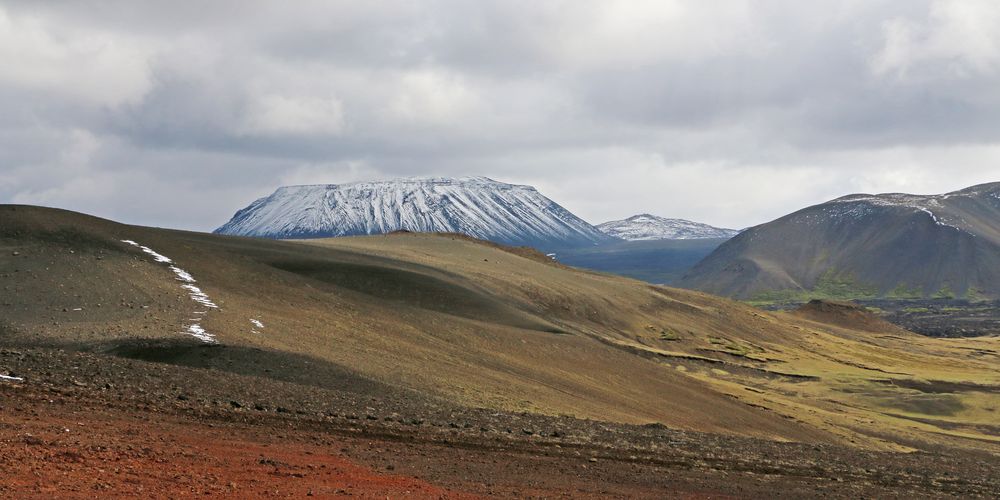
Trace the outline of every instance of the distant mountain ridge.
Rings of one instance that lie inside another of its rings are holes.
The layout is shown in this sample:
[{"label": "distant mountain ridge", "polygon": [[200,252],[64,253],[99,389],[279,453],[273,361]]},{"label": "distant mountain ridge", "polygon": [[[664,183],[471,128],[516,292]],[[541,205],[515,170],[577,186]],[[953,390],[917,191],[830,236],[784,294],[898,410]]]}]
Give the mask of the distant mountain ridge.
[{"label": "distant mountain ridge", "polygon": [[214,232],[221,234],[287,239],[382,234],[403,230],[418,232],[454,232],[504,244],[533,246],[544,250],[592,245],[615,240],[529,186],[502,183],[485,177],[412,178],[333,185],[282,186],[271,195],[257,200],[235,214],[233,218]]},{"label": "distant mountain ridge", "polygon": [[850,195],[804,209],[766,224],[749,229],[722,245],[690,271],[680,283],[684,286],[722,295],[745,298],[806,296],[812,294],[867,298],[1000,297],[1000,183],[990,183],[940,195],[916,195],[896,193],[873,195],[866,194]]},{"label": "distant mountain ridge", "polygon": [[685,239],[710,239],[731,238],[740,232],[736,230],[715,227],[705,224],[682,219],[676,219],[661,217],[649,214],[639,214],[623,220],[611,221],[600,224],[596,228],[611,236],[628,241],[639,241]]}]

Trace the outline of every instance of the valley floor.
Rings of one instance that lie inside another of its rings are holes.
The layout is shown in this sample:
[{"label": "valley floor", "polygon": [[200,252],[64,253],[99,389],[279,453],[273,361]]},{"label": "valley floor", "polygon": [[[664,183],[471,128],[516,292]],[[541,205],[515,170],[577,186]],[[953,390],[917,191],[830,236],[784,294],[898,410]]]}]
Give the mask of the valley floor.
[{"label": "valley floor", "polygon": [[[704,498],[748,497],[835,498],[995,497],[1000,494],[996,456],[951,449],[906,453],[874,452],[836,446],[787,443],[678,431],[658,425],[638,426],[443,406],[436,402],[328,393],[323,408],[310,407],[303,387],[260,378],[98,355],[47,349],[4,348],[0,353],[4,364],[26,380],[0,380],[0,498],[30,498],[114,496],[172,497],[210,494],[223,497],[358,496],[362,497],[469,498],[486,496]],[[234,388],[253,387],[253,399]],[[219,391],[232,393],[232,401],[222,400]],[[170,381],[187,380],[183,388]]]}]

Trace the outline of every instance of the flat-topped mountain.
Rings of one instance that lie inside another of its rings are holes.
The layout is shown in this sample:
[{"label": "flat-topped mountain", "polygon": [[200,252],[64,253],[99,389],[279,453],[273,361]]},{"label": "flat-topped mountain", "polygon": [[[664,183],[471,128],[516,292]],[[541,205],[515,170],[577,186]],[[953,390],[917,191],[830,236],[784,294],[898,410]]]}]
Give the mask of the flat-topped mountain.
[{"label": "flat-topped mountain", "polygon": [[740,298],[774,297],[784,295],[831,295],[846,298],[904,298],[1000,296],[1000,183],[981,185],[946,194],[925,196],[908,194],[850,195],[804,209],[769,223],[749,229],[724,244],[696,266],[682,281],[683,286]]},{"label": "flat-topped mountain", "polygon": [[597,225],[598,229],[611,236],[629,241],[671,240],[680,239],[710,239],[731,238],[740,232],[736,230],[714,227],[707,224],[681,219],[676,219],[661,217],[649,214],[639,214],[623,220],[611,221]]},{"label": "flat-topped mountain", "polygon": [[230,221],[214,232],[222,234],[287,239],[382,234],[403,230],[414,232],[451,232],[511,245],[524,245],[547,249],[578,247],[614,240],[539,192],[531,186],[507,184],[483,177],[463,178],[420,178],[332,185],[283,186],[269,196],[259,199],[236,213]]}]

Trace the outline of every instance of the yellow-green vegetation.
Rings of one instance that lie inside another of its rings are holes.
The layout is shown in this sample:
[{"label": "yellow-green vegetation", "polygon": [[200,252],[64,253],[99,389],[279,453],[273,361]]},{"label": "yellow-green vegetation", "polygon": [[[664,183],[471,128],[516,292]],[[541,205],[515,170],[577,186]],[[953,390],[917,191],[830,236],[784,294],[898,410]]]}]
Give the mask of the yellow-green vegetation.
[{"label": "yellow-green vegetation", "polygon": [[660,340],[669,341],[676,341],[681,339],[679,333],[667,327],[662,327],[658,328],[652,325],[647,325],[646,329],[651,332],[658,333]]},{"label": "yellow-green vegetation", "polygon": [[945,285],[931,297],[934,299],[953,299],[957,296],[949,285]]},{"label": "yellow-green vegetation", "polygon": [[[906,449],[907,439],[926,439],[965,446],[989,448],[991,439],[969,440],[965,435],[984,437],[987,429],[981,427],[986,406],[1000,406],[996,393],[955,395],[965,409],[939,425],[912,420],[943,417],[911,413],[922,408],[940,413],[945,404],[925,403],[916,395],[910,413],[886,406],[887,400],[919,391],[883,381],[921,377],[937,381],[962,381],[1000,387],[1000,357],[970,355],[967,349],[985,346],[992,351],[1000,350],[1000,339],[930,339],[891,328],[882,334],[802,319],[788,313],[772,314],[702,294],[654,287],[632,281],[549,266],[524,266],[501,256],[480,256],[475,246],[455,250],[430,236],[406,235],[387,245],[384,238],[360,238],[328,240],[311,244],[358,250],[386,257],[399,258],[434,267],[444,266],[464,276],[477,276],[477,283],[497,295],[510,296],[524,310],[538,311],[573,337],[590,336],[626,350],[657,355],[665,376],[681,376],[760,412],[818,431],[840,442],[880,449]],[[828,273],[822,282],[827,295],[843,296],[849,290],[862,290],[870,296],[874,291]],[[539,407],[580,414],[578,410],[567,410],[563,392],[529,398]],[[700,405],[676,400],[647,386],[644,398],[667,398],[670,413]],[[689,420],[661,414],[657,419],[671,425],[693,425]],[[655,348],[656,341],[670,340],[670,350]],[[632,363],[605,368],[616,374]],[[673,379],[674,391],[688,383]],[[455,257],[471,251],[469,259]],[[482,258],[488,258],[492,266],[484,266]],[[545,377],[547,384],[563,385]],[[575,366],[571,380],[580,375]]]},{"label": "yellow-green vegetation", "polygon": [[719,346],[723,352],[739,356],[746,356],[752,352],[760,352],[761,350],[757,349],[753,349],[748,346],[723,338],[709,337],[707,341],[714,346]]},{"label": "yellow-green vegetation", "polygon": [[861,282],[849,273],[842,273],[831,268],[821,275],[813,289],[809,290],[775,290],[758,293],[747,302],[753,305],[763,305],[790,304],[807,302],[814,299],[829,300],[846,300],[873,299],[878,297],[878,288]]},{"label": "yellow-green vegetation", "polygon": [[[756,306],[769,306],[804,303],[814,299],[825,300],[860,300],[883,299],[897,301],[916,301],[924,299],[924,294],[921,288],[904,283],[900,284],[890,291],[880,294],[877,287],[864,284],[848,273],[839,273],[831,268],[821,276],[812,290],[793,289],[771,290],[758,293],[744,302]],[[959,296],[950,285],[945,285],[929,297],[933,300],[954,300]],[[976,287],[969,287],[963,297],[972,303],[987,302],[992,300]]]},{"label": "yellow-green vegetation", "polygon": [[919,287],[911,287],[905,283],[901,283],[897,287],[890,291],[885,296],[885,298],[895,300],[918,300],[923,298],[923,290]]},{"label": "yellow-green vegetation", "polygon": [[986,302],[991,299],[985,295],[983,291],[975,287],[969,287],[966,292],[965,297],[969,302],[975,303]]}]

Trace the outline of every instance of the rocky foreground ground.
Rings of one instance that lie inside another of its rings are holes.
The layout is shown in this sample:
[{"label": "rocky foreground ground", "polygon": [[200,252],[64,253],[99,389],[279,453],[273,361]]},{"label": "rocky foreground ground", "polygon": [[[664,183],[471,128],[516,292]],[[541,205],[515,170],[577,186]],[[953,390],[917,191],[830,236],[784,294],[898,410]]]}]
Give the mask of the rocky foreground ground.
[{"label": "rocky foreground ground", "polygon": [[639,426],[460,407],[345,376],[343,390],[330,390],[261,377],[50,348],[0,348],[0,373],[21,378],[0,380],[0,498],[92,497],[96,495],[180,496],[208,494],[243,498],[251,496],[472,497],[490,496],[541,497],[762,497],[995,498],[1000,496],[1000,458],[984,454],[929,448],[909,454],[877,453],[836,446],[790,443],[683,432],[655,424]]}]

